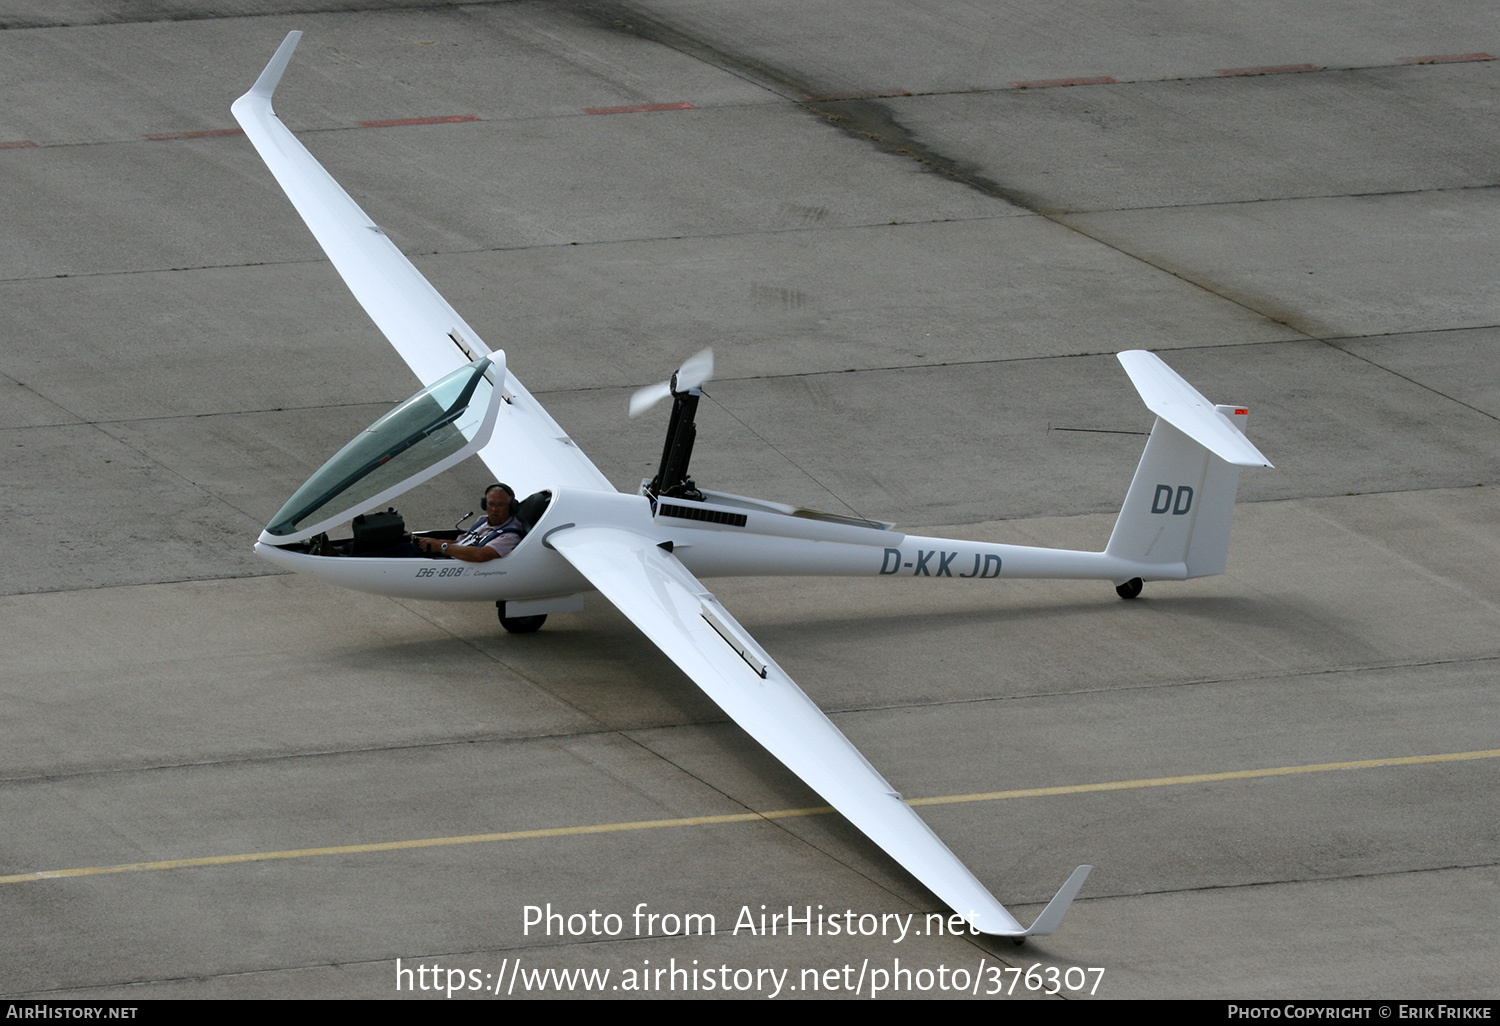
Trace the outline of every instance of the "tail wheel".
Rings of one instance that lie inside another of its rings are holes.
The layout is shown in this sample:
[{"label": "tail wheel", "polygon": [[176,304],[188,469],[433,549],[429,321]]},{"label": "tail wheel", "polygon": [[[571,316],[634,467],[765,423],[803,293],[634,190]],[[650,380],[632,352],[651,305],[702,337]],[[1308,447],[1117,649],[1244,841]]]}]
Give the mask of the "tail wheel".
[{"label": "tail wheel", "polygon": [[1123,599],[1133,599],[1139,596],[1143,589],[1143,580],[1140,578],[1134,578],[1116,586],[1116,590],[1118,595]]},{"label": "tail wheel", "polygon": [[497,612],[500,623],[507,632],[520,634],[536,632],[543,626],[547,618],[546,614],[529,616],[509,617],[505,616],[505,604],[501,602],[496,602]]}]

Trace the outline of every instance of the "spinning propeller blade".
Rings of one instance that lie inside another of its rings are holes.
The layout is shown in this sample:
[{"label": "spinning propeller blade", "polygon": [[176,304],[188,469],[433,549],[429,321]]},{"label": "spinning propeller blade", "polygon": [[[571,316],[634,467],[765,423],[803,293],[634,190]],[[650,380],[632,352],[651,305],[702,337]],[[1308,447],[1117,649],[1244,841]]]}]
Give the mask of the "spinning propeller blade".
[{"label": "spinning propeller blade", "polygon": [[656,384],[643,387],[632,395],[629,405],[629,417],[634,418],[649,409],[661,400],[672,395],[669,381]]},{"label": "spinning propeller blade", "polygon": [[684,392],[699,388],[712,378],[714,367],[713,348],[706,348],[688,359],[678,370],[674,376],[674,391]]},{"label": "spinning propeller blade", "polygon": [[634,393],[629,404],[629,417],[636,417],[675,392],[686,392],[700,388],[712,378],[714,364],[712,348],[708,348],[691,357],[682,364],[671,380],[644,387]]}]

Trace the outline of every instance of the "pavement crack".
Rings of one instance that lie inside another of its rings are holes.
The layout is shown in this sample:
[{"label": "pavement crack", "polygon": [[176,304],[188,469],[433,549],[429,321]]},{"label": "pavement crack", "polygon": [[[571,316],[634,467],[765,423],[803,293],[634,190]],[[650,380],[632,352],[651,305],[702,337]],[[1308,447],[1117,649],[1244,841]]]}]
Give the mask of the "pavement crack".
[{"label": "pavement crack", "polygon": [[105,429],[102,422],[94,422],[89,425],[150,464],[158,468],[163,472],[181,481],[192,489],[201,493],[242,515],[252,525],[258,527],[261,522],[256,516],[205,486],[151,455],[146,449],[133,444],[122,437]]},{"label": "pavement crack", "polygon": [[[427,257],[470,256],[579,247],[626,245],[699,239],[736,239],[752,237],[845,231],[964,222],[978,222],[1025,215],[1012,212],[991,214],[978,214],[832,225],[810,224],[788,226],[693,232],[671,235],[645,235],[572,241],[540,242],[434,250],[401,250],[413,263]],[[0,278],[0,284],[22,284],[60,279],[184,273],[261,267],[330,266],[326,257],[205,264],[179,267],[124,268]]]},{"label": "pavement crack", "polygon": [[1342,339],[1322,338],[1318,340],[1328,347],[1343,354],[1362,361],[1371,366],[1430,393],[1492,420],[1500,420],[1496,414],[1461,399],[1434,386],[1384,364],[1369,356],[1355,352],[1343,344],[1357,339]]},{"label": "pavement crack", "polygon": [[49,428],[87,422],[87,419],[61,402],[46,395],[39,391],[33,386],[19,380],[12,375],[0,374],[4,378],[27,393],[31,394],[44,403],[59,410],[72,419],[61,424],[21,425],[25,427],[42,427]]},{"label": "pavement crack", "polygon": [[1097,901],[1121,898],[1126,899],[1171,894],[1184,894],[1335,882],[1349,880],[1375,879],[1477,869],[1500,867],[1500,860],[1366,872],[1358,872],[1330,875],[1217,884],[1204,884],[1182,887],[1119,892],[1110,894],[1096,894],[1077,899],[1080,904]]},{"label": "pavement crack", "polygon": [[1029,692],[1016,694],[946,699],[939,701],[920,701],[864,704],[857,706],[822,706],[829,716],[914,708],[928,708],[1034,700],[1039,699],[1205,686],[1377,671],[1393,669],[1419,669],[1425,667],[1500,661],[1500,653],[1442,659],[1379,662],[1326,667],[1292,668],[1256,673],[1207,677],[1185,680]]},{"label": "pavement crack", "polygon": [[1168,210],[1192,210],[1314,200],[1343,199],[1363,199],[1426,194],[1437,192],[1481,191],[1500,188],[1500,183],[1475,183],[1470,185],[1446,186],[1440,189],[1425,188],[1380,190],[1365,192],[1315,193],[1294,195],[1254,197],[1241,199],[1187,202],[1092,208],[1074,208],[1058,209],[1057,213],[1070,216],[1081,215]]},{"label": "pavement crack", "polygon": [[598,718],[542,683],[523,669],[507,661],[495,652],[487,650],[469,638],[455,631],[413,605],[407,600],[392,598],[392,602],[473,651],[482,658],[497,664],[590,723],[598,724],[598,730],[577,733],[582,734],[606,733],[611,731]]},{"label": "pavement crack", "polygon": [[26,775],[0,776],[0,787],[15,784],[39,784],[89,778],[103,778],[129,774],[250,764],[273,765],[292,760],[316,759],[423,749],[433,749],[480,743],[522,743],[563,740],[621,733],[620,728],[602,727],[598,729],[513,735],[495,733],[434,739],[417,739],[409,741],[292,752],[227,754],[205,759],[92,768]]},{"label": "pavement crack", "polygon": [[[154,772],[258,763],[272,765],[287,761],[449,747],[468,744],[554,742],[608,735],[623,737],[752,813],[756,811],[633,736],[642,731],[674,731],[729,724],[733,721],[723,716],[682,722],[624,727],[603,725],[595,729],[518,734],[484,734],[292,752],[227,754],[205,759],[92,768],[0,777],[0,787]],[[1500,653],[1476,656],[1299,669],[1171,682],[1037,692],[1023,694],[833,707],[819,704],[830,717],[905,709],[937,709],[967,705],[1122,692],[1283,679],[1288,678],[1493,662],[1500,660]],[[534,684],[521,670],[511,671]],[[598,718],[579,710],[592,723]]]}]

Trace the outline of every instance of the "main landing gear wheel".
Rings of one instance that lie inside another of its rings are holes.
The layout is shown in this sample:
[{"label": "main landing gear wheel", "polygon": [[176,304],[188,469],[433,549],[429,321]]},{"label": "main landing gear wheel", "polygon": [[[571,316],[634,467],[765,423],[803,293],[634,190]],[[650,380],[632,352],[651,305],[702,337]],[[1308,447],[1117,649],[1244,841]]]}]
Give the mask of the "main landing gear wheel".
[{"label": "main landing gear wheel", "polygon": [[1143,589],[1143,580],[1140,578],[1134,578],[1121,584],[1116,587],[1117,594],[1123,599],[1133,599],[1139,596]]},{"label": "main landing gear wheel", "polygon": [[497,602],[497,612],[500,623],[507,632],[520,634],[536,632],[543,626],[547,618],[546,614],[516,617],[508,617],[504,614],[504,602]]}]

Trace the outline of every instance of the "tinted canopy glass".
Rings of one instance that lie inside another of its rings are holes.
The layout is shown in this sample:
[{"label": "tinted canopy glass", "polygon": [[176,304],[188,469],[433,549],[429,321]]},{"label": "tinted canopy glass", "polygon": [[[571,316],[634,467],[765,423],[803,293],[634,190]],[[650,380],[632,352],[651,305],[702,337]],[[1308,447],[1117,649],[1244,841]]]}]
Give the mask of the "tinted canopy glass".
[{"label": "tinted canopy glass", "polygon": [[382,500],[381,496],[431,468],[435,471],[467,455],[465,449],[484,445],[479,432],[493,423],[489,415],[496,396],[490,358],[484,357],[453,372],[391,410],[354,439],[304,483],[278,513],[265,533],[281,538],[330,525]]}]

